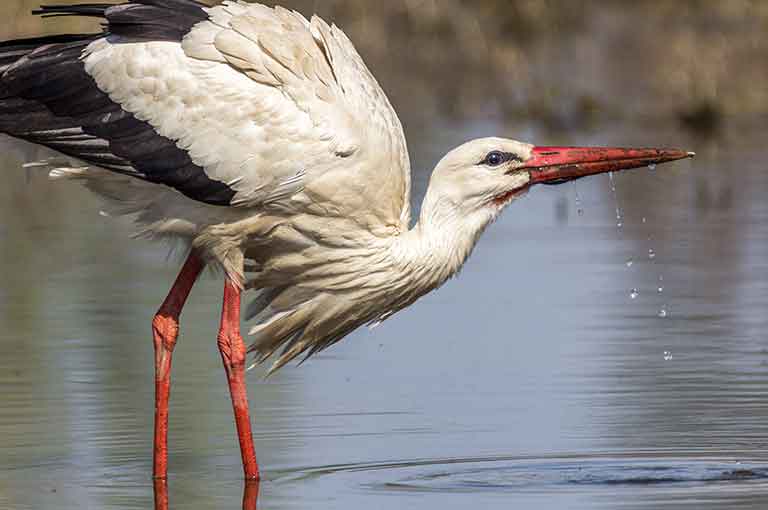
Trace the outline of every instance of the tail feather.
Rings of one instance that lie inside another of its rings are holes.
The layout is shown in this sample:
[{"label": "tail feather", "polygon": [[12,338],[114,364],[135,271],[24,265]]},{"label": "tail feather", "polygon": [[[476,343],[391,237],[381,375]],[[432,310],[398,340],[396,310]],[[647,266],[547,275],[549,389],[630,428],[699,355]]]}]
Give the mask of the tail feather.
[{"label": "tail feather", "polygon": [[91,3],[89,4],[61,5],[43,5],[38,9],[32,11],[32,15],[40,15],[45,18],[50,17],[73,16],[100,17],[104,17],[105,11],[109,8],[114,6],[114,4],[98,3]]},{"label": "tail feather", "polygon": [[65,34],[63,35],[57,35],[13,40],[0,42],[0,77],[11,66],[21,59],[42,47],[53,45],[66,45],[84,40],[86,36],[78,34]]},{"label": "tail feather", "polygon": [[193,25],[208,18],[204,9],[205,5],[195,0],[131,0],[123,4],[91,3],[60,5],[44,5],[31,12],[45,18],[66,17],[73,16],[102,18],[106,20],[105,33],[136,39],[180,40]]}]

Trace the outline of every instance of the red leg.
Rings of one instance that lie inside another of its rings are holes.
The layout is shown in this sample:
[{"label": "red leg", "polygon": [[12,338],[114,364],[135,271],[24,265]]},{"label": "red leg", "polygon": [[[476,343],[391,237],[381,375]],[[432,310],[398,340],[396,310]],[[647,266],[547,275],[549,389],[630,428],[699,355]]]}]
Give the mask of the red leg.
[{"label": "red leg", "polygon": [[238,434],[244,471],[246,479],[253,480],[259,480],[259,473],[252,436],[248,405],[245,375],[246,349],[243,339],[240,333],[240,312],[241,290],[238,285],[227,279],[224,290],[223,306],[220,330],[218,336],[218,345],[222,358],[228,380]]},{"label": "red leg", "polygon": [[257,504],[259,493],[259,480],[246,480],[244,489],[243,498],[243,502],[242,506],[243,510],[257,510]]},{"label": "red leg", "polygon": [[180,313],[194,284],[205,265],[195,253],[191,253],[187,259],[168,295],[153,319],[152,325],[155,354],[155,417],[153,471],[153,478],[158,479],[165,479],[167,475],[167,441],[168,419],[168,404],[170,389],[170,378],[172,354],[178,335]]},{"label": "red leg", "polygon": [[168,487],[166,479],[155,479],[153,484],[154,494],[154,510],[169,510],[169,506]]}]

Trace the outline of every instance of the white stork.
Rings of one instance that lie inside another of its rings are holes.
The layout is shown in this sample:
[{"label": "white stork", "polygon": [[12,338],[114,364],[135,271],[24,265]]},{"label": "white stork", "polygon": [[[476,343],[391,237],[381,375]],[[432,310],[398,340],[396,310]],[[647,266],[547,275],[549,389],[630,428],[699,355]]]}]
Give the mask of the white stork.
[{"label": "white stork", "polygon": [[[128,3],[45,6],[36,12],[45,16],[89,16],[105,20],[103,33],[41,37],[0,44],[0,132],[52,148],[78,163],[57,165],[49,174],[54,179],[75,179],[106,199],[112,213],[133,215],[144,237],[183,239],[190,253],[177,279],[152,322],[155,351],[156,389],[154,477],[167,477],[167,417],[172,353],[177,339],[180,313],[192,287],[205,265],[221,266],[226,276],[218,344],[228,378],[246,478],[259,477],[251,432],[245,381],[246,353],[255,352],[260,363],[279,350],[273,371],[300,355],[309,356],[337,342],[361,325],[384,320],[457,274],[483,231],[507,205],[537,183],[558,183],[592,174],[656,164],[693,156],[675,149],[647,149],[540,147],[503,138],[477,139],[450,151],[436,166],[416,225],[410,225],[410,162],[401,125],[389,101],[343,31],[315,16],[308,20],[297,12],[231,0],[211,8],[192,0],[132,0]],[[247,312],[255,322],[252,345],[246,347],[239,330],[242,289],[258,291]]]}]

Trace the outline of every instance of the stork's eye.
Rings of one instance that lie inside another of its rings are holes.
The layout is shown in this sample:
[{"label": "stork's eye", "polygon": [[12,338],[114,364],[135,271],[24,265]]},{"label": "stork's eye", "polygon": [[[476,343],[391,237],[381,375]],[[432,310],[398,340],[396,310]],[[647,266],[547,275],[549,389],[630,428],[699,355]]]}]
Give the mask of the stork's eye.
[{"label": "stork's eye", "polygon": [[500,165],[509,159],[505,153],[498,151],[492,151],[487,155],[482,163],[489,166],[495,167]]}]

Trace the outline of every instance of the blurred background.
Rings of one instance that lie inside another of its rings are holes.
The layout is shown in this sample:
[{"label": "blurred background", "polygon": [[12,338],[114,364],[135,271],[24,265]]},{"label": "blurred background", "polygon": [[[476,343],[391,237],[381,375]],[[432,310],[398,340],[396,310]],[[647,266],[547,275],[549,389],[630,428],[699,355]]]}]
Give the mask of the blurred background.
[{"label": "blurred background", "polygon": [[[674,121],[695,130],[712,130],[727,121],[739,124],[764,120],[768,113],[768,37],[768,3],[761,0],[606,0],[396,0],[385,2],[338,0],[288,0],[279,4],[306,14],[316,12],[344,28],[397,105],[419,107],[419,115],[482,116],[536,120],[559,128],[576,128],[595,122],[630,117],[636,122]],[[0,10],[7,22],[0,30],[3,39],[55,31],[69,32],[95,26],[93,22],[73,20],[46,21],[28,15],[38,0],[6,0]]]},{"label": "blurred background", "polygon": [[[339,0],[284,0],[281,5],[337,22],[354,42],[403,119],[414,168],[414,205],[418,207],[432,167],[447,150],[471,137],[501,135],[539,144],[677,146],[698,152],[696,160],[538,190],[513,205],[485,235],[460,277],[371,332],[363,329],[300,368],[289,367],[265,382],[256,368],[249,381],[257,450],[266,475],[260,502],[263,508],[510,508],[764,508],[768,490],[768,172],[764,147],[768,118],[768,2],[758,0],[506,0],[394,0],[386,2]],[[20,166],[49,155],[45,150],[2,137],[0,197],[0,508],[151,508],[152,355],[148,323],[179,268],[165,246],[132,241],[130,221],[99,216],[100,202],[75,184],[48,182],[44,174]],[[175,358],[170,437],[171,503],[179,508],[238,508],[241,494],[239,457],[226,385],[214,343],[222,282],[210,274],[195,290],[183,318],[181,339]],[[43,19],[29,15],[37,0],[3,0],[1,39],[98,30],[93,19]]]}]

